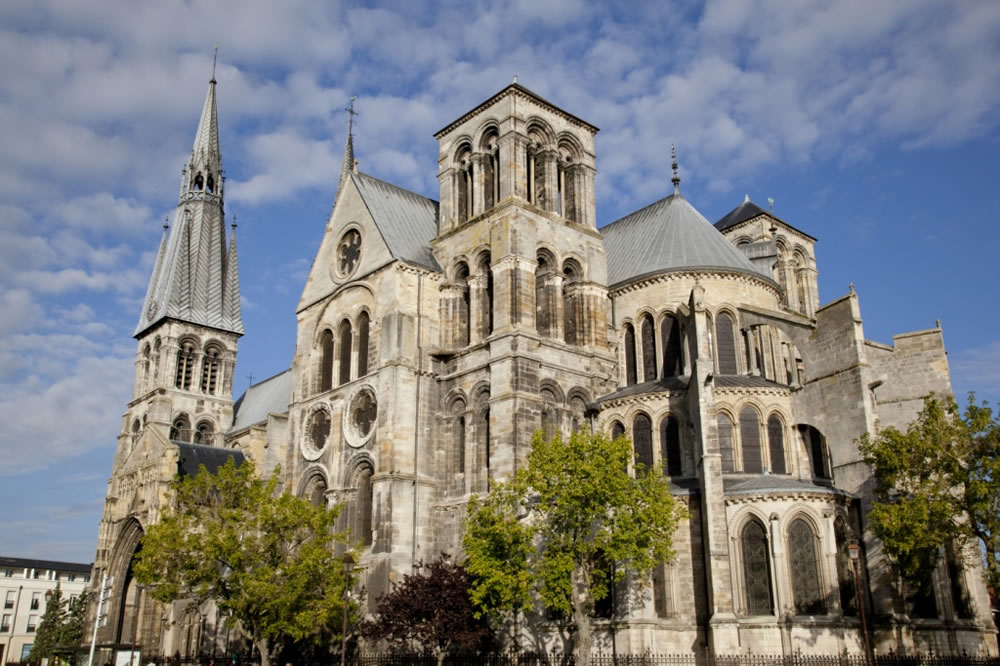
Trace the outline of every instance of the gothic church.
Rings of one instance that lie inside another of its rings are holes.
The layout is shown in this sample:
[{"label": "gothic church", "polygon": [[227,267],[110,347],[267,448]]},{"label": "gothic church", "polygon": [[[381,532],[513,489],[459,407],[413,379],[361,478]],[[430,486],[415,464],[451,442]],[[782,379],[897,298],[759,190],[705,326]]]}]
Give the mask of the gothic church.
[{"label": "gothic church", "polygon": [[[358,171],[349,134],[334,207],[296,309],[297,339],[289,370],[250,387],[235,403],[231,386],[239,338],[242,334],[235,224],[226,243],[223,179],[214,80],[210,84],[172,223],[164,234],[138,325],[134,392],[124,415],[100,529],[94,580],[114,575],[111,620],[98,634],[102,645],[137,643],[149,654],[212,653],[230,639],[212,608],[159,607],[132,581],[130,563],[145,529],[158,520],[173,475],[219,465],[228,456],[253,459],[264,472],[280,464],[285,488],[316,503],[344,503],[343,524],[364,547],[359,557],[366,609],[416,562],[458,551],[466,502],[523,465],[534,431],[567,433],[582,425],[633,439],[636,462],[661,465],[690,514],[675,537],[678,558],[654,571],[645,599],[624,598],[597,625],[597,644],[620,653],[862,653],[862,611],[866,612],[877,652],[920,649],[943,653],[997,651],[987,595],[976,552],[947,552],[932,590],[912,591],[893,576],[863,519],[872,502],[870,475],[853,442],[877,424],[903,426],[918,413],[926,393],[952,391],[940,327],[895,336],[891,345],[865,340],[857,293],[853,291],[821,305],[817,287],[816,238],[746,200],[713,225],[683,195],[675,163],[672,193],[610,224],[597,224],[595,203],[596,127],[514,83],[437,131],[439,200],[435,201]],[[556,643],[556,622],[539,617],[532,631]],[[853,568],[848,545],[860,541],[860,566]]]}]

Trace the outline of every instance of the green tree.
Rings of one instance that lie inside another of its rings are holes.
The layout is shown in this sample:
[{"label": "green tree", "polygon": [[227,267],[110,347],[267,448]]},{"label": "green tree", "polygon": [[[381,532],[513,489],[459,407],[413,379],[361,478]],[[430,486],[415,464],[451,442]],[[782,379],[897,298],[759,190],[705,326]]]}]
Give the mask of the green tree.
[{"label": "green tree", "polygon": [[872,467],[875,480],[875,503],[869,517],[870,528],[882,542],[886,553],[906,579],[921,582],[928,581],[943,548],[952,543],[963,545],[977,541],[984,558],[988,584],[1000,590],[1000,425],[987,404],[977,405],[972,393],[963,413],[952,396],[941,397],[933,395],[926,398],[921,412],[904,432],[890,426],[880,430],[874,435],[864,434],[857,443],[866,463]]},{"label": "green tree", "polygon": [[335,546],[346,543],[344,534],[333,531],[340,509],[314,506],[303,498],[277,492],[277,471],[268,481],[258,478],[250,461],[237,466],[232,458],[213,475],[203,468],[195,477],[179,478],[173,484],[173,504],[160,522],[147,530],[134,565],[135,578],[159,601],[168,602],[184,599],[199,603],[212,599],[231,623],[237,623],[251,638],[261,655],[262,665],[267,666],[277,654],[300,646],[303,651],[320,644],[330,645],[340,633],[346,580],[341,562],[334,555]]},{"label": "green tree", "polygon": [[66,604],[62,597],[61,586],[57,583],[56,587],[47,597],[45,610],[39,623],[32,648],[28,656],[28,662],[39,663],[44,659],[51,657],[53,652],[61,643],[63,628],[67,618]]},{"label": "green tree", "polygon": [[451,561],[448,555],[443,555],[432,563],[420,566],[421,571],[406,575],[390,592],[379,599],[377,615],[362,623],[359,629],[362,635],[373,640],[384,640],[404,649],[415,643],[435,656],[438,664],[442,664],[446,655],[452,650],[473,651],[492,647],[493,633],[486,618],[477,615],[468,593],[471,583],[470,577],[463,567]]},{"label": "green tree", "polygon": [[636,464],[634,476],[628,470],[633,455],[631,442],[623,437],[612,441],[602,433],[580,430],[565,441],[559,433],[551,440],[536,432],[527,465],[508,482],[500,484],[483,502],[470,502],[463,540],[467,556],[466,566],[473,578],[470,595],[484,613],[497,614],[528,610],[535,594],[545,607],[571,617],[575,628],[574,651],[577,665],[588,666],[593,639],[592,614],[596,603],[608,597],[628,571],[639,585],[648,579],[654,567],[673,558],[672,538],[686,511],[674,499],[660,469],[646,470]]}]

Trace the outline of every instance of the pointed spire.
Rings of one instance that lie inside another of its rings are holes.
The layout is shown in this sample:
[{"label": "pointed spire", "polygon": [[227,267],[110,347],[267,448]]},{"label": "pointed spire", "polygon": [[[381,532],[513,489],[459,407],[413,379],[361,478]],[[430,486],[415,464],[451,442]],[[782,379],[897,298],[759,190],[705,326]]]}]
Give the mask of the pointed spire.
[{"label": "pointed spire", "polygon": [[[194,142],[188,176],[189,181],[183,189],[189,187],[221,195],[221,181],[221,169],[221,158],[216,97],[216,81],[215,77],[216,61],[213,58],[213,71]],[[194,180],[200,174],[203,180],[195,185]],[[210,188],[208,180],[211,176],[212,182]]]},{"label": "pointed spire", "polygon": [[354,155],[353,138],[353,124],[354,116],[358,115],[354,108],[354,103],[358,97],[352,96],[350,101],[350,105],[345,109],[349,115],[349,124],[342,165],[339,176],[337,190],[334,200],[334,207],[342,191],[350,173],[354,171],[356,162]]},{"label": "pointed spire", "polygon": [[237,242],[236,237],[237,219],[235,213],[232,218],[230,241],[225,263],[224,288],[222,307],[223,324],[224,328],[240,333],[244,331],[242,322],[239,283],[239,275],[237,253]]},{"label": "pointed spire", "polygon": [[680,191],[679,187],[681,180],[679,176],[679,171],[675,146],[673,143],[671,147],[672,163],[672,172],[673,170],[672,182],[674,186],[674,195],[679,195]]}]

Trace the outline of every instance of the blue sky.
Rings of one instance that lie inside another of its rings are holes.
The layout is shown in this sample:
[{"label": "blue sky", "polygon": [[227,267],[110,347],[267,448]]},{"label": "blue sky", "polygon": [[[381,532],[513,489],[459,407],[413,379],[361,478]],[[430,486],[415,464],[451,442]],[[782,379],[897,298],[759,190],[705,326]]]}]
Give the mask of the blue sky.
[{"label": "blue sky", "polygon": [[218,100],[228,213],[237,213],[246,336],[240,341],[236,391],[288,367],[293,353],[296,303],[331,207],[343,150],[349,97],[357,94],[356,152],[361,170],[437,199],[435,131],[518,77],[521,84],[598,127],[598,224],[605,224],[670,193],[670,143],[677,143],[685,196],[712,221],[750,197],[762,206],[773,196],[775,214],[819,239],[817,248],[821,302],[842,296],[852,281],[859,293],[867,338],[890,343],[893,334],[942,324],[957,395],[973,390],[995,405],[1000,398],[1000,319],[997,294],[1000,194],[995,179],[1000,130],[1000,2],[986,1],[842,0],[821,3],[744,1],[589,3],[582,0],[410,1],[402,8],[307,0],[180,1],[79,3],[73,0],[4,0],[0,10],[0,188],[0,486],[2,554],[91,562],[112,456],[132,382],[135,344],[131,338],[164,219],[176,203],[181,168],[188,157],[218,43]]}]

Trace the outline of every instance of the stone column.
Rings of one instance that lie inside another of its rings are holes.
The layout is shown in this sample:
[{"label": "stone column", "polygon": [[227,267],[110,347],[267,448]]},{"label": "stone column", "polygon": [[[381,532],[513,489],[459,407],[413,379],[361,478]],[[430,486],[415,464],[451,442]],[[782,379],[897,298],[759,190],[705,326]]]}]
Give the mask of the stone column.
[{"label": "stone column", "polygon": [[474,217],[481,214],[485,211],[484,202],[484,187],[485,189],[484,176],[485,171],[483,163],[487,156],[477,152],[471,156],[472,190],[472,209],[470,212],[470,217]]},{"label": "stone column", "polygon": [[527,139],[521,135],[509,131],[501,137],[498,142],[499,155],[498,166],[500,170],[500,200],[514,196],[527,200],[527,182],[526,161]]},{"label": "stone column", "polygon": [[464,290],[462,286],[454,283],[446,283],[440,286],[439,315],[440,319],[439,326],[441,348],[452,349],[465,346],[466,342],[461,314],[462,295]]},{"label": "stone column", "polygon": [[456,172],[453,167],[448,167],[439,170],[438,174],[439,188],[439,224],[438,235],[442,234],[455,226],[456,211],[455,198],[455,184]]},{"label": "stone column", "polygon": [[487,297],[487,276],[480,274],[468,278],[467,285],[470,294],[469,317],[470,321],[469,328],[470,337],[469,344],[476,344],[487,337],[489,333],[487,329],[488,321],[485,308],[490,305],[484,302]]},{"label": "stone column", "polygon": [[[540,276],[536,276],[536,294],[541,294],[541,300],[536,303],[536,313],[541,309],[545,309],[547,318],[547,325],[543,331],[540,326],[538,330],[539,334],[548,337],[563,340],[564,332],[564,315],[562,285],[564,277],[554,272],[550,272]],[[539,320],[536,314],[536,326]]]},{"label": "stone column", "polygon": [[784,542],[780,530],[779,516],[773,512],[769,518],[769,524],[768,528],[771,551],[772,588],[774,595],[774,613],[776,617],[781,617],[787,607],[791,606],[792,595],[789,583],[789,572],[785,557]]},{"label": "stone column", "polygon": [[538,207],[550,212],[557,212],[558,208],[558,164],[557,166],[558,152],[555,150],[544,150],[539,153],[539,167],[544,170],[544,182],[538,197],[536,197],[536,203]]}]

